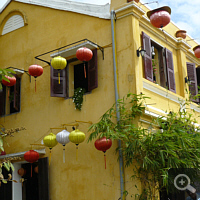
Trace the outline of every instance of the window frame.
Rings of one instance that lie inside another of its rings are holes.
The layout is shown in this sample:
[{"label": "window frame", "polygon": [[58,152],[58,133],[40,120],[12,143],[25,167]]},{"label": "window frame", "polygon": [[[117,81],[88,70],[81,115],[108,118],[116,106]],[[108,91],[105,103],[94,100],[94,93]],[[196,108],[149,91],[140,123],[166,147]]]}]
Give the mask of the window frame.
[{"label": "window frame", "polygon": [[[74,88],[72,88],[72,84],[69,81],[70,77],[69,76],[71,68],[75,65],[79,63],[84,63],[78,60],[75,56],[74,58],[67,60],[67,67],[64,69],[60,71],[60,84],[58,83],[57,70],[56,70],[51,67],[50,74],[51,72],[50,78],[51,86],[50,91],[51,89],[51,97],[58,97],[71,98],[73,95]],[[94,89],[98,87],[98,78],[97,53],[97,49],[95,49],[91,52],[93,52],[93,56],[91,60],[86,63],[88,80],[88,92],[90,92]]]},{"label": "window frame", "polygon": [[[16,79],[16,84],[14,86],[8,87],[3,85],[3,89],[0,92],[0,117],[13,114],[19,113],[21,110],[21,77],[17,75],[15,75]],[[11,103],[9,100],[8,94],[11,95],[10,92],[10,90],[13,90],[14,96],[13,95],[13,100]],[[10,110],[10,106],[12,106],[12,102],[13,102],[13,106],[12,108],[16,110],[15,112],[11,112]]]},{"label": "window frame", "polygon": [[160,86],[165,87],[167,87],[169,91],[176,93],[175,75],[174,72],[173,55],[171,51],[166,48],[162,47],[158,44],[148,36],[146,33],[142,32],[142,44],[143,48],[146,52],[143,58],[144,66],[144,75],[146,79],[152,82],[154,82],[153,79],[153,75],[152,56],[152,50],[151,48],[153,43],[157,44],[157,46],[160,46],[159,48],[161,49],[162,48],[161,57],[161,59],[159,65],[159,69],[162,80],[159,82],[161,82]]}]

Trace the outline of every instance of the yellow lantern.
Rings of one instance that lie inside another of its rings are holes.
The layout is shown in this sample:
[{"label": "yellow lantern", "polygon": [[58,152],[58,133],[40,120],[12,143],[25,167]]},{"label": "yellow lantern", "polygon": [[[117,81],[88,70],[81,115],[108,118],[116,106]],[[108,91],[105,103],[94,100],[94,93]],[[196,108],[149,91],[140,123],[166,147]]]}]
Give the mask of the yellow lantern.
[{"label": "yellow lantern", "polygon": [[64,69],[67,65],[67,63],[66,59],[60,56],[56,56],[58,57],[54,57],[51,61],[51,65],[54,69],[58,70],[58,71],[59,85],[60,83],[60,70]]},{"label": "yellow lantern", "polygon": [[56,146],[58,142],[57,143],[56,136],[56,135],[52,133],[50,133],[50,134],[44,137],[43,141],[45,146],[49,148],[50,150],[49,164],[50,166],[51,160],[51,149],[55,146]]},{"label": "yellow lantern", "polygon": [[85,134],[81,131],[78,129],[74,130],[69,134],[69,139],[71,142],[76,144],[76,159],[77,161],[78,153],[78,147],[79,143],[82,143],[85,139]]}]

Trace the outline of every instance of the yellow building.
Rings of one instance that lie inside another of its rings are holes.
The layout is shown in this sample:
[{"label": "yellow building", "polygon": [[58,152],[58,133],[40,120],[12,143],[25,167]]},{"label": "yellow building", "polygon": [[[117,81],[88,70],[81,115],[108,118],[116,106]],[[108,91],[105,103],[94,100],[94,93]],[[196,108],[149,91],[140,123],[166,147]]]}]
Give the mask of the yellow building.
[{"label": "yellow building", "polygon": [[[185,77],[189,77],[193,84],[192,92],[197,92],[198,77],[195,69],[200,63],[194,55],[193,49],[197,44],[192,40],[187,42],[188,36],[184,39],[175,36],[179,28],[172,22],[162,29],[153,27],[146,14],[149,9],[140,3],[117,0],[102,6],[76,2],[51,0],[52,1],[37,0],[33,1],[23,0],[7,1],[7,5],[2,8],[0,16],[0,44],[1,48],[0,63],[0,68],[10,68],[16,71],[17,83],[14,87],[4,87],[0,94],[0,123],[2,130],[8,132],[4,146],[6,154],[0,157],[1,158],[17,156],[22,158],[14,161],[14,168],[13,177],[18,183],[13,182],[1,187],[7,187],[6,194],[0,193],[1,199],[24,200],[38,199],[48,200],[74,199],[81,200],[92,199],[99,200],[113,200],[120,199],[125,189],[133,196],[140,192],[134,185],[140,189],[140,183],[135,181],[131,180],[132,171],[123,167],[122,160],[118,161],[118,155],[114,153],[119,142],[113,141],[112,147],[106,152],[107,166],[105,170],[103,153],[96,150],[93,143],[87,143],[89,126],[94,123],[120,98],[129,92],[136,93],[143,93],[151,98],[147,102],[144,116],[140,121],[148,125],[149,116],[154,117],[161,116],[172,110],[180,109],[180,100],[189,97],[185,90],[189,85],[185,82]],[[59,144],[52,148],[50,166],[46,158],[50,158],[50,150],[41,145],[44,137],[52,132],[56,134],[66,128],[71,133],[73,126],[86,133],[86,140],[78,146],[78,156],[76,160],[76,145],[71,142],[65,146],[65,163],[63,163],[63,146]],[[57,71],[50,67],[50,61],[56,56],[61,56],[67,59],[67,67],[60,72],[60,84]],[[40,153],[40,160],[32,165],[32,178],[30,174],[31,164],[24,161],[23,154],[32,148]],[[88,62],[84,63],[76,58],[76,50],[85,46],[93,51],[93,58]],[[85,88],[85,92],[81,111],[76,109],[72,98],[75,88]],[[43,74],[35,79],[28,74],[28,67],[35,64],[43,66]],[[22,168],[26,168],[23,185],[20,181],[21,177],[17,171]],[[200,111],[195,101],[190,105],[196,112]],[[144,58],[136,52],[142,48],[146,51]],[[26,130],[15,130],[22,127]],[[39,172],[34,168],[39,166]],[[125,199],[133,199],[129,196]],[[146,63],[147,58],[150,64]],[[13,132],[10,136],[9,131]]]}]

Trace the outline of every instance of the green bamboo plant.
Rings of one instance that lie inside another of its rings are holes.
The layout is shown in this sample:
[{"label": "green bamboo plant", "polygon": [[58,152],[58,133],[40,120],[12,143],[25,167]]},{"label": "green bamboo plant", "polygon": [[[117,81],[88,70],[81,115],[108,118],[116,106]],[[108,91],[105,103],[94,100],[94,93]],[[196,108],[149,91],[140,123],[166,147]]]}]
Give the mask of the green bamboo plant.
[{"label": "green bamboo plant", "polygon": [[[109,109],[100,119],[98,123],[92,125],[89,129],[90,134],[88,142],[96,138],[105,136],[114,140],[122,140],[122,150],[124,158],[125,166],[132,167],[134,172],[132,176],[134,178],[138,178],[142,184],[142,194],[135,194],[135,199],[157,199],[159,195],[158,190],[159,192],[171,190],[170,185],[168,183],[168,170],[172,168],[195,168],[200,169],[200,139],[198,127],[193,126],[196,122],[192,113],[188,110],[183,108],[187,107],[185,103],[183,105],[180,101],[181,109],[177,112],[170,112],[167,116],[154,119],[153,118],[148,130],[138,125],[137,121],[142,114],[145,108],[143,105],[146,98],[143,94],[135,95],[137,94],[128,94],[126,97],[120,100]],[[120,120],[116,121],[116,113],[118,109],[120,116]],[[127,194],[131,191],[123,191]]]}]

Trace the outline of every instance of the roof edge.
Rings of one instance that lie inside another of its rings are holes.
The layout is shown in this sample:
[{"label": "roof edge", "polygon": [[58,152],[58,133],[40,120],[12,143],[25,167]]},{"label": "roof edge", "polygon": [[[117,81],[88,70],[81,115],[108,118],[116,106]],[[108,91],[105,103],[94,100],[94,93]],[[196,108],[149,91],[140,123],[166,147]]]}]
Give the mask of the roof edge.
[{"label": "roof edge", "polygon": [[[82,14],[105,19],[110,19],[110,4],[108,3],[104,5],[97,5],[85,3],[78,2],[74,2],[67,0],[14,0],[12,1],[18,2],[35,5],[46,7],[54,9],[68,11]],[[8,5],[12,0],[7,0],[7,1],[4,5],[0,10],[0,13],[4,12],[3,11]]]}]

